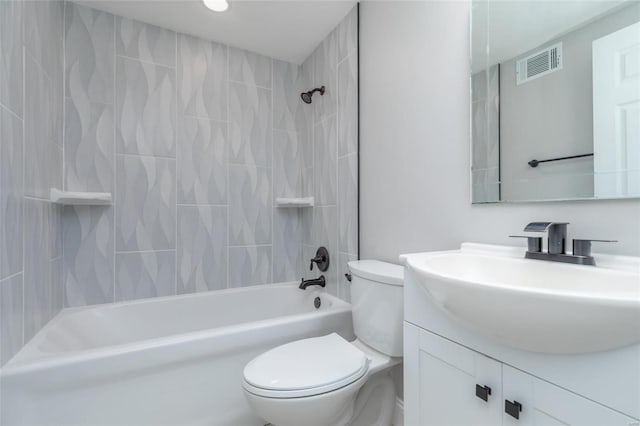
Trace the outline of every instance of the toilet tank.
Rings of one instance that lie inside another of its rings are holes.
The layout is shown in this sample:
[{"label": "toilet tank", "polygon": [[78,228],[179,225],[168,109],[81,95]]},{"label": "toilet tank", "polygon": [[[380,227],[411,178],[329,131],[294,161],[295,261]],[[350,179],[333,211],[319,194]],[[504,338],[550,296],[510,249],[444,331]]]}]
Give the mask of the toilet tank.
[{"label": "toilet tank", "polygon": [[402,266],[374,260],[349,261],[348,265],[352,275],[351,288],[351,300],[354,331],[359,340],[371,347],[387,355],[396,357],[403,355],[403,298],[404,270]]}]

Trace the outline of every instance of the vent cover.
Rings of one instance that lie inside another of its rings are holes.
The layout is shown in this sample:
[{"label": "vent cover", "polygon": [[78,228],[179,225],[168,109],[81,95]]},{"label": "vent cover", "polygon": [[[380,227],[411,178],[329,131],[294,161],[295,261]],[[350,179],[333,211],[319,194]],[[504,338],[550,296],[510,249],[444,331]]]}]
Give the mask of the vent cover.
[{"label": "vent cover", "polygon": [[519,85],[549,74],[558,70],[562,69],[563,65],[562,58],[562,43],[558,43],[535,53],[527,57],[516,62],[517,85]]}]

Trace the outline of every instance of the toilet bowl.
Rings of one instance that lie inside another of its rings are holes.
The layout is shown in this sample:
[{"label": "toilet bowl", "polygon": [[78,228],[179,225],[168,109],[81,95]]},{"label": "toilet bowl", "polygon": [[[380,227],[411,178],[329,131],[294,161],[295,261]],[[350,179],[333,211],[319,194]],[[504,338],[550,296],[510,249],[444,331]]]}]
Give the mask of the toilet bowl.
[{"label": "toilet bowl", "polygon": [[403,272],[400,266],[374,261],[359,261],[348,263],[353,277],[351,291],[353,307],[354,329],[357,339],[350,342],[335,333],[324,336],[299,340],[279,346],[256,357],[245,366],[243,377],[243,391],[253,410],[264,420],[277,426],[337,426],[358,423],[357,419],[373,394],[382,395],[383,401],[375,404],[379,411],[374,425],[390,425],[395,403],[395,389],[387,370],[402,362],[402,294]]}]

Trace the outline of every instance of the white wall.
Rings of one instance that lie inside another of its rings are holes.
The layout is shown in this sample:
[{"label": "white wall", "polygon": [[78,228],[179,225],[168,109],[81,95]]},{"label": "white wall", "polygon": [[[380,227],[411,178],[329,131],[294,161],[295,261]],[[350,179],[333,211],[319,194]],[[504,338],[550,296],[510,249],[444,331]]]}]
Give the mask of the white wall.
[{"label": "white wall", "polygon": [[620,243],[597,246],[594,251],[640,255],[640,200],[561,202],[471,206],[469,199],[469,43],[468,2],[386,1],[365,0],[361,7],[360,59],[361,116],[360,189],[361,256],[396,262],[400,253],[455,248],[463,241],[524,245],[523,241],[509,239],[508,235],[518,233],[528,222],[536,220],[570,221],[570,236],[618,239]]}]

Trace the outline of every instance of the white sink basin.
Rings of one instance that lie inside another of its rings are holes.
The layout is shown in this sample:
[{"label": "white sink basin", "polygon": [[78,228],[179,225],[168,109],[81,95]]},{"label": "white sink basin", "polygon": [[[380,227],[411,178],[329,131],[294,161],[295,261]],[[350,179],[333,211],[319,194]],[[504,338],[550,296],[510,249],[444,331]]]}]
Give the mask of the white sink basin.
[{"label": "white sink basin", "polygon": [[584,266],[537,260],[524,259],[524,249],[464,243],[459,251],[435,252],[403,256],[410,274],[414,274],[415,281],[426,291],[433,302],[459,323],[507,346],[529,351],[561,354],[594,352],[609,350],[640,342],[640,258],[595,255],[598,266]]}]

